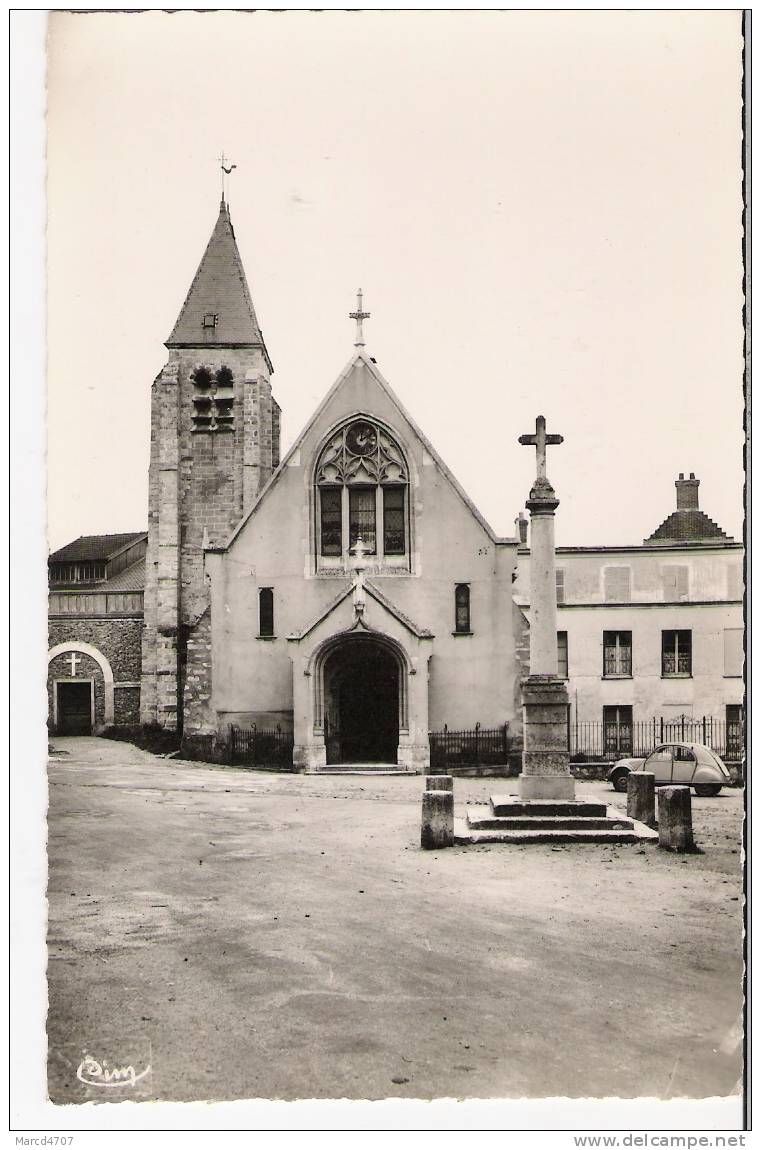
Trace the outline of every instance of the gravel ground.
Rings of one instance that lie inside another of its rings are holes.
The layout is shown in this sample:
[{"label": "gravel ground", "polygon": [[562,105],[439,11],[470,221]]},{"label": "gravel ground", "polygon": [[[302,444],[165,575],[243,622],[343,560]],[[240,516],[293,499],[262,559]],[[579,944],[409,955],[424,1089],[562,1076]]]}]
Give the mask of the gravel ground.
[{"label": "gravel ground", "polygon": [[[282,776],[156,758],[129,745],[91,738],[55,739],[50,768],[49,855],[49,1092],[53,1101],[191,1100],[333,1098],[708,1097],[738,1094],[741,1071],[743,791],[727,790],[715,799],[692,799],[698,853],[682,857],[648,846],[480,846],[425,853],[419,849],[421,777]],[[515,780],[462,780],[455,783],[457,808],[516,790]],[[89,1056],[101,1067],[152,1068],[134,1084],[107,1088]],[[624,808],[626,800],[603,783],[581,782],[576,792]]]}]

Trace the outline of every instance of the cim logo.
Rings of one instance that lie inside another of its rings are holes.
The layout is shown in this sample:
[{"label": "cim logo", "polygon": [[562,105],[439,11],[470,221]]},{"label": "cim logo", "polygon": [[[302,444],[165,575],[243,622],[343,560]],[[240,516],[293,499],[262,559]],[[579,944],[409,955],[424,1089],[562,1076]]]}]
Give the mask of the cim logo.
[{"label": "cim logo", "polygon": [[132,1065],[120,1066],[110,1066],[105,1060],[99,1061],[87,1054],[77,1069],[76,1075],[79,1080],[87,1085],[103,1087],[134,1087],[136,1083],[150,1073],[151,1069],[150,1064],[138,1074]]}]

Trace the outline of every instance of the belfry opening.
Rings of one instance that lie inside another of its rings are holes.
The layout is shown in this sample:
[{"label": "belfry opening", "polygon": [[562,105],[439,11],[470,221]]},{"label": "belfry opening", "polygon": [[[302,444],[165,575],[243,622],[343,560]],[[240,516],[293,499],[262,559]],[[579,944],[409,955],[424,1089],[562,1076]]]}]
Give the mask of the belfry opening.
[{"label": "belfry opening", "polygon": [[400,722],[400,661],[388,647],[369,636],[358,635],[345,638],[331,651],[324,663],[324,731],[327,763],[397,763]]}]

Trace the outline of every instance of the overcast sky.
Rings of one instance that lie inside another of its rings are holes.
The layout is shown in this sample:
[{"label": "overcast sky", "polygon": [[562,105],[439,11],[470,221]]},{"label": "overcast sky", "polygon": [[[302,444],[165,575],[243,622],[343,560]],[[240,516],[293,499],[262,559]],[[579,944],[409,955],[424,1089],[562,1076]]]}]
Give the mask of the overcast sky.
[{"label": "overcast sky", "polygon": [[675,475],[693,470],[701,480],[701,507],[731,535],[742,536],[741,27],[738,12],[567,12],[54,14],[50,21],[48,99],[49,540],[54,548],[82,534],[146,528],[150,385],[167,357],[164,346],[217,217],[220,193],[218,157],[222,149],[238,165],[229,185],[232,220],[274,370],[273,389],[283,409],[284,449],[292,442],[353,352],[352,310],[358,285],[365,291],[367,351],[493,527],[509,535],[535,474],[533,453],[516,442],[541,412],[566,441],[549,451],[549,474],[559,494],[557,542],[584,545],[640,542],[673,510]]}]

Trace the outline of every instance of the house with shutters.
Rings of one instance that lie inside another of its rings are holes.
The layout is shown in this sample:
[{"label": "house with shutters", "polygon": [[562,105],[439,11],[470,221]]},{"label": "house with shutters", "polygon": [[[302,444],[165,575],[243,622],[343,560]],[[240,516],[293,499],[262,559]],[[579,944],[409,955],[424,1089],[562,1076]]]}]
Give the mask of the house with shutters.
[{"label": "house with shutters", "polygon": [[[569,732],[572,749],[584,757],[599,754],[611,758],[634,753],[669,738],[713,742],[731,759],[740,758],[744,707],[743,652],[743,546],[728,535],[699,508],[699,478],[681,473],[676,481],[676,509],[638,546],[560,547],[557,551],[558,658],[560,675],[567,679],[570,699]],[[529,549],[524,544],[518,552],[518,575],[515,586],[516,601],[527,611]]]}]

